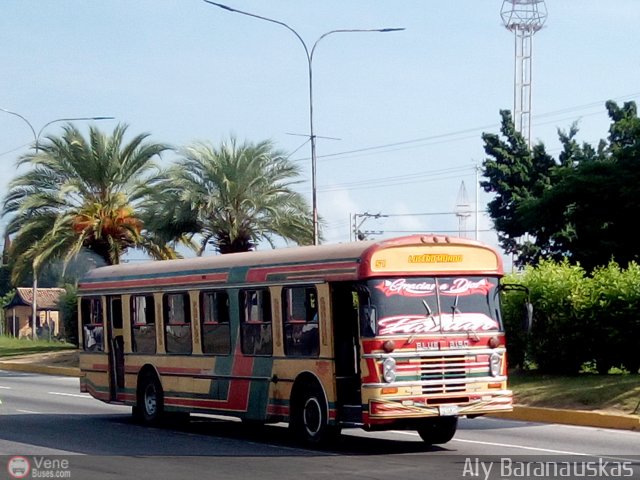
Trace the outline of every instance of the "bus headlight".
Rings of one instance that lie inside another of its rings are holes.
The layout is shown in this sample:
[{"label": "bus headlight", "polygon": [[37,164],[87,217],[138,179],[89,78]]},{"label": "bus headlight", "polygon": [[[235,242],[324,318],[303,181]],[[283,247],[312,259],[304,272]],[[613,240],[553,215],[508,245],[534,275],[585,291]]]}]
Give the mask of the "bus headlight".
[{"label": "bus headlight", "polygon": [[383,370],[383,379],[388,383],[394,382],[396,378],[396,362],[394,358],[389,357],[384,360],[382,364]]},{"label": "bus headlight", "polygon": [[490,374],[495,377],[496,377],[500,374],[501,370],[502,357],[501,355],[497,353],[493,353],[490,357]]}]

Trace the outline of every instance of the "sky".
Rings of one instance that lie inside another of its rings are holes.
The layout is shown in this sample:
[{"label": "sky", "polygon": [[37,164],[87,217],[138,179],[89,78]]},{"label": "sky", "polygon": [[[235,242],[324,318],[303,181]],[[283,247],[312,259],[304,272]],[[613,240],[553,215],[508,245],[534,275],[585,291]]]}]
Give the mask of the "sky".
[{"label": "sky", "polygon": [[[485,207],[492,197],[477,187],[477,168],[485,159],[481,134],[499,132],[500,109],[513,109],[514,77],[514,37],[501,23],[502,0],[322,0],[223,0],[228,6],[285,23],[295,30],[310,49],[322,34],[337,29],[405,28],[400,32],[333,33],[318,44],[312,61],[314,129],[317,136],[317,207],[324,224],[323,243],[348,242],[353,236],[354,222],[373,239],[422,232],[460,235],[498,245]],[[300,166],[302,181],[297,188],[311,201],[311,168],[309,136],[309,70],[302,43],[284,26],[224,10],[199,0],[1,0],[0,5],[0,107],[21,114],[42,137],[61,134],[62,118],[112,116],[92,124],[109,133],[119,124],[127,124],[130,136],[149,132],[149,140],[179,147],[201,141],[219,144],[233,136],[251,142],[270,140]],[[579,140],[594,144],[607,136],[609,121],[603,104],[610,98],[620,103],[640,98],[639,0],[546,0],[546,25],[533,36],[532,140],[544,142],[552,156],[559,154],[557,131],[578,122]],[[17,174],[15,160],[32,146],[35,138],[25,121],[0,111],[0,196],[5,196],[9,181]],[[160,162],[168,166],[177,156],[170,152]],[[74,123],[86,132],[90,122],[78,121]]]}]

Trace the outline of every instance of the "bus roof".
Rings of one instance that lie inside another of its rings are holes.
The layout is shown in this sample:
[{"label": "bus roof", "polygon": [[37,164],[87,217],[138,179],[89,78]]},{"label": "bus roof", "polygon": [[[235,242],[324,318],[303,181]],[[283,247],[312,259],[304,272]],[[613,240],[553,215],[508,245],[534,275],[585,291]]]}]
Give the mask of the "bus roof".
[{"label": "bus roof", "polygon": [[503,275],[502,259],[493,248],[476,241],[446,236],[426,235],[412,235],[392,239],[287,248],[182,259],[123,264],[97,268],[88,272],[81,280],[79,286],[79,294],[113,291],[142,290],[161,287],[172,289],[193,285],[240,284],[264,284],[286,282],[337,281],[382,276],[445,274],[480,274]]}]

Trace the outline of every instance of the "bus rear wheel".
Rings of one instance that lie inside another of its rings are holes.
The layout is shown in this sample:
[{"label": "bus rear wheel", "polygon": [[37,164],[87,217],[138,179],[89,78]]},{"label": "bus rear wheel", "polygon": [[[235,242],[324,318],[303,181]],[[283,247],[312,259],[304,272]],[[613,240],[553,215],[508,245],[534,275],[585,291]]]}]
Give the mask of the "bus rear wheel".
[{"label": "bus rear wheel", "polygon": [[449,442],[454,436],[457,429],[458,417],[454,417],[439,417],[430,419],[426,419],[418,426],[417,431],[424,442],[431,445],[436,444],[443,444]]},{"label": "bus rear wheel", "polygon": [[164,397],[162,387],[156,375],[150,372],[146,372],[141,378],[139,384],[137,398],[137,403],[133,411],[135,415],[146,424],[154,425],[160,422],[164,414]]},{"label": "bus rear wheel", "polygon": [[329,440],[335,438],[340,432],[339,428],[328,424],[328,413],[325,399],[321,388],[317,385],[312,385],[299,392],[293,399],[293,406],[292,417],[290,421],[290,426],[297,437],[304,442],[312,444],[324,444]]}]

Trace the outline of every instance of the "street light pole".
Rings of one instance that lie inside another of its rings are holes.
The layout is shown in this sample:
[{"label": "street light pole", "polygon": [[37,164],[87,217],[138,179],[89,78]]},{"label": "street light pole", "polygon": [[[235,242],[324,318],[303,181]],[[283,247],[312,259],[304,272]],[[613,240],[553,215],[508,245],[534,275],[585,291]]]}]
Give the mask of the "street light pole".
[{"label": "street light pole", "polygon": [[382,33],[401,31],[405,28],[360,29],[338,29],[329,31],[321,35],[315,42],[310,51],[306,43],[296,30],[284,22],[233,8],[210,0],[203,0],[207,3],[232,12],[241,14],[283,26],[294,34],[304,48],[308,64],[309,106],[309,117],[311,157],[312,197],[313,233],[313,241],[314,245],[319,245],[319,229],[318,220],[316,166],[317,162],[316,149],[316,137],[314,132],[313,99],[313,78],[312,63],[315,50],[319,42],[326,37],[332,34],[341,33],[369,33],[373,32]]},{"label": "street light pole", "polygon": [[[18,117],[28,125],[34,137],[34,147],[35,155],[38,155],[39,149],[39,138],[47,127],[54,123],[68,121],[74,121],[107,120],[114,119],[114,117],[103,116],[87,117],[60,118],[50,121],[44,124],[37,134],[32,124],[25,117],[18,113],[2,108],[0,110],[11,115]],[[39,266],[35,258],[34,259],[32,265],[33,276],[32,295],[32,337],[35,341],[37,337],[36,328],[37,304],[37,296],[38,286],[37,279]]]}]

